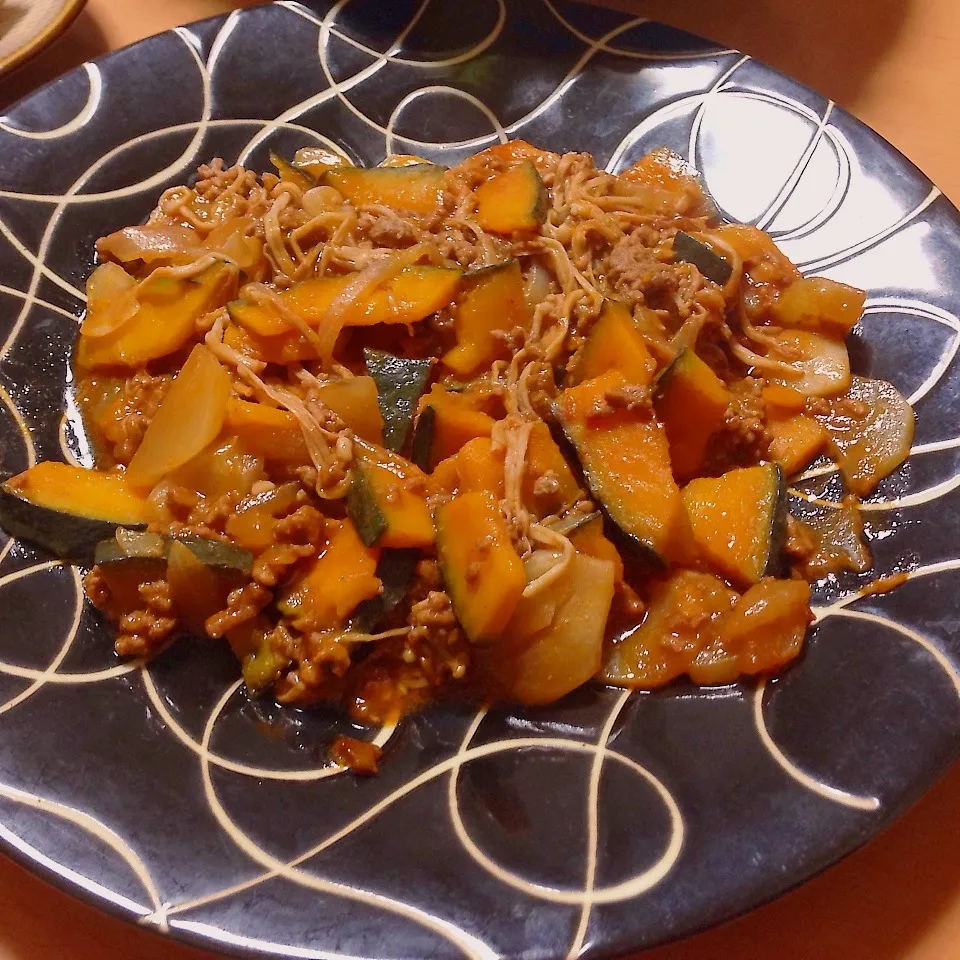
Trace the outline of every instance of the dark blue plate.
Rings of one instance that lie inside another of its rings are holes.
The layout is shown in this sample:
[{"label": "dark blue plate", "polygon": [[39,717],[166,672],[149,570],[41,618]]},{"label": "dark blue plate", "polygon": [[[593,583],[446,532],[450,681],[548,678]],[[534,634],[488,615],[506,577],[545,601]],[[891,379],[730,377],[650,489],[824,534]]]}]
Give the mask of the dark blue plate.
[{"label": "dark blue plate", "polygon": [[[96,237],[145,217],[163,188],[187,179],[199,162],[217,155],[266,169],[270,148],[289,154],[302,144],[334,142],[360,163],[377,163],[387,151],[418,153],[449,164],[508,135],[556,150],[588,150],[613,170],[664,143],[693,160],[725,216],[768,228],[801,268],[865,287],[871,295],[851,351],[861,371],[892,379],[915,405],[919,422],[913,457],[863,506],[879,574],[910,569],[909,583],[890,594],[858,597],[869,576],[831,579],[817,586],[818,621],[802,661],[775,682],[701,691],[682,684],[652,695],[588,688],[549,709],[488,713],[444,705],[376,734],[387,754],[382,775],[367,781],[337,774],[324,764],[326,745],[346,721],[332,713],[284,710],[245,698],[230,654],[214,644],[182,644],[148,666],[114,659],[110,628],[82,600],[79,573],[18,542],[0,542],[0,843],[22,862],[109,911],[191,941],[249,955],[394,958],[610,956],[687,934],[783,892],[865,842],[914,801],[957,756],[960,743],[960,593],[957,589],[960,467],[960,228],[958,213],[916,169],[872,132],[820,96],[747,57],[650,22],[549,0],[358,1],[334,6],[278,3],[166,33],[73,72],[14,107],[0,127],[0,470],[9,474],[39,459],[86,453],[64,410],[69,357]],[[807,493],[834,500],[841,494],[835,474],[803,481]]]}]

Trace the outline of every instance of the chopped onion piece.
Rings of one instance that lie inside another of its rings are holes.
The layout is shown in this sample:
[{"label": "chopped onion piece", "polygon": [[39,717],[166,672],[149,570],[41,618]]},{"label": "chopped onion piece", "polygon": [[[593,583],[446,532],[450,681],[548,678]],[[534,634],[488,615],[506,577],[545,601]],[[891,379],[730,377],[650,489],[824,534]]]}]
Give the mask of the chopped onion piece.
[{"label": "chopped onion piece", "polygon": [[136,296],[137,280],[116,263],[109,262],[99,265],[87,280],[87,310],[81,326],[81,335],[91,338],[104,337],[117,331],[136,315],[139,310],[139,303]]}]

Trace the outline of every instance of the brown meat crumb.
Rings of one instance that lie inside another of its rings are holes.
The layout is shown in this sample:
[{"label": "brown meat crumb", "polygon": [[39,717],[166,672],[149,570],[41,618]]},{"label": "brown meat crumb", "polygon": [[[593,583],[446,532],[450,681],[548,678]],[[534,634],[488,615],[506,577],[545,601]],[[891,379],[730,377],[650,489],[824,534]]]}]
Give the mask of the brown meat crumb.
[{"label": "brown meat crumb", "polygon": [[231,591],[227,599],[227,607],[205,621],[205,631],[211,638],[218,639],[224,636],[229,631],[253,619],[270,603],[272,596],[270,591],[258,583],[248,583]]},{"label": "brown meat crumb", "polygon": [[770,440],[766,425],[766,409],[762,394],[762,382],[756,378],[748,377],[732,384],[730,388],[731,400],[722,426],[711,439],[705,460],[705,473],[718,475],[734,467],[755,465],[767,456]]},{"label": "brown meat crumb", "polygon": [[172,634],[177,624],[169,584],[164,580],[146,582],[138,588],[138,594],[146,607],[122,615],[118,622],[119,631],[115,646],[116,653],[122,656],[148,656],[156,652]]}]

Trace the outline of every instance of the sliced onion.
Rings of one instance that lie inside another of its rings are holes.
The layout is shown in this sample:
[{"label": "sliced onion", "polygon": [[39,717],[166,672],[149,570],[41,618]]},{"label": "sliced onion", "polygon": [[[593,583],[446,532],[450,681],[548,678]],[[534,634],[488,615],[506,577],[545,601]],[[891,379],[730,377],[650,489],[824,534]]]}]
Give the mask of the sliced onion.
[{"label": "sliced onion", "polygon": [[848,352],[844,342],[806,331],[794,330],[782,330],[769,336],[770,349],[767,355],[768,359],[777,358],[793,369],[788,373],[785,369],[780,375],[775,371],[768,372],[761,368],[761,372],[767,375],[770,382],[788,386],[808,396],[835,397],[845,393],[850,386],[851,378]]},{"label": "sliced onion", "polygon": [[554,279],[548,268],[541,262],[535,259],[530,262],[525,279],[524,294],[528,307],[533,309],[547,298],[554,290]]},{"label": "sliced onion", "polygon": [[339,334],[347,323],[351,309],[358,303],[366,299],[375,288],[385,283],[401,272],[405,267],[417,261],[426,252],[424,245],[417,245],[399,254],[387,255],[374,261],[353,276],[328,307],[318,327],[316,345],[324,362],[330,360]]},{"label": "sliced onion", "polygon": [[308,173],[315,178],[318,178],[329,169],[339,166],[354,166],[348,158],[322,146],[300,148],[295,154],[292,166]]},{"label": "sliced onion", "polygon": [[251,217],[229,219],[215,228],[207,237],[205,246],[209,251],[219,253],[235,262],[240,269],[248,273],[252,272],[262,258],[262,241],[253,235],[256,225]]},{"label": "sliced onion", "polygon": [[119,264],[108,262],[97,267],[88,279],[86,287],[88,305],[81,327],[81,332],[85,337],[98,338],[114,333],[135,316],[139,309],[139,304],[135,294],[137,280],[128,274]]},{"label": "sliced onion", "polygon": [[190,227],[155,223],[126,227],[97,241],[97,250],[102,255],[107,255],[123,263],[139,260],[148,263],[158,260],[186,262],[203,253],[203,244],[198,234]]},{"label": "sliced onion", "polygon": [[818,417],[827,429],[831,453],[838,464],[848,489],[860,497],[872,492],[880,481],[906,460],[913,440],[915,420],[914,412],[902,395],[889,382],[854,376],[850,389],[845,397],[832,402],[830,415]]},{"label": "sliced onion", "polygon": [[322,185],[305,191],[301,201],[304,208],[311,216],[319,216],[332,210],[338,209],[344,205],[345,201],[343,195],[334,187]]}]

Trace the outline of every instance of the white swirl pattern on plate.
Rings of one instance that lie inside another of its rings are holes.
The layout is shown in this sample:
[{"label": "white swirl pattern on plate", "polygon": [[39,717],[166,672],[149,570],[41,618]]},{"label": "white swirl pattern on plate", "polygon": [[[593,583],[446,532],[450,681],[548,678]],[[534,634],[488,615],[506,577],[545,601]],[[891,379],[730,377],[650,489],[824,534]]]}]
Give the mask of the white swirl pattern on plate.
[{"label": "white swirl pattern on plate", "polygon": [[[180,901],[164,899],[134,844],[89,814],[24,789],[0,784],[0,796],[69,821],[97,838],[130,866],[149,902],[142,905],[133,893],[109,889],[62,866],[0,826],[0,834],[29,858],[127,908],[161,929],[192,930],[242,948],[314,957],[342,956],[335,951],[309,950],[252,939],[190,920],[183,915],[278,877],[307,888],[356,901],[419,924],[469,958],[493,958],[498,952],[478,935],[393,895],[331,881],[309,870],[308,862],[377,818],[381,812],[430,782],[446,778],[447,815],[459,841],[477,868],[528,897],[571,907],[570,958],[587,948],[593,906],[642,896],[670,874],[683,849],[686,826],[670,785],[635,760],[609,746],[614,725],[631,695],[619,695],[591,743],[554,736],[531,736],[472,743],[485,718],[480,711],[469,724],[457,752],[422,771],[329,836],[292,858],[277,857],[236,823],[217,790],[211,771],[262,781],[320,782],[340,773],[326,765],[291,771],[238,762],[211,750],[211,739],[224,708],[237,695],[239,681],[227,687],[209,713],[202,737],[196,737],[172,714],[147,664],[132,662],[81,673],[61,669],[76,639],[82,613],[82,587],[76,570],[71,571],[74,605],[61,645],[43,670],[0,660],[0,674],[27,685],[0,705],[2,716],[50,685],[81,685],[126,679],[140,682],[145,697],[173,737],[199,761],[207,802],[225,836],[262,871],[247,880]],[[0,190],[2,201],[51,207],[36,250],[18,237],[8,217],[0,213],[0,233],[30,269],[25,287],[0,286],[0,292],[20,301],[18,314],[0,349],[0,370],[33,318],[44,311],[74,319],[72,312],[40,296],[42,280],[54,284],[82,309],[84,293],[49,265],[49,256],[60,221],[68,209],[136,197],[149,200],[173,179],[185,179],[200,160],[208,131],[219,129],[253,130],[237,157],[243,163],[277,133],[295,133],[335,148],[339,145],[302,120],[317,107],[335,101],[383,141],[383,153],[423,150],[453,157],[526,132],[558,102],[575,93],[593,59],[602,55],[639,63],[714,63],[718,73],[707,87],[670,100],[618,134],[607,159],[609,169],[620,169],[659,141],[684,149],[693,162],[702,159],[699,142],[724,104],[776,113],[786,123],[800,123],[797,155],[752,220],[773,233],[806,271],[841,268],[912,224],[940,196],[936,188],[887,220],[852,233],[857,239],[831,247],[831,227],[857,183],[858,164],[828,102],[820,113],[780,92],[741,85],[739,76],[753,62],[731,50],[667,52],[617,45],[616,41],[647,22],[640,18],[626,19],[596,38],[582,31],[550,0],[541,1],[555,23],[584,47],[553,91],[519,117],[504,118],[472,92],[435,79],[442,70],[477,59],[499,40],[508,14],[504,0],[493,0],[497,12],[490,30],[464,52],[431,60],[403,57],[404,42],[431,3],[424,0],[382,53],[350,35],[338,20],[348,0],[339,0],[322,16],[294,2],[277,5],[316,34],[317,62],[327,85],[272,118],[223,118],[215,115],[216,66],[244,18],[236,12],[223,22],[204,60],[202,42],[188,27],[176,30],[195,68],[201,108],[198,118],[120,140],[85,169],[62,194]],[[583,886],[570,888],[535,883],[498,863],[470,836],[461,814],[457,780],[465,764],[484,757],[529,750],[579,755],[589,762]],[[653,789],[667,812],[671,827],[659,858],[616,884],[603,885],[598,878],[599,788],[606,763],[620,764]],[[490,134],[441,143],[413,139],[397,131],[405,110],[423,96],[464,101],[490,124]],[[864,813],[879,809],[880,799],[853,795],[796,766],[772,739],[764,721],[764,683],[752,694],[752,712],[759,740],[786,776],[824,800]],[[83,192],[97,174],[127,151],[182,134],[190,139],[175,159],[136,182],[109,189]],[[953,367],[960,336],[960,320],[937,304],[906,297],[872,298],[864,324],[877,312],[891,311],[948,326],[955,334],[911,401],[928,396]],[[75,116],[51,130],[23,129],[0,119],[0,131],[11,137],[47,142],[69,139],[97,117],[110,92],[110,82],[97,65],[86,65],[89,93]],[[423,84],[397,98],[385,126],[367,114],[357,102],[367,80],[396,65],[423,72]],[[817,611],[818,617],[864,617],[928,651],[960,691],[958,669],[934,641],[879,614],[848,609],[859,597],[853,594]],[[778,227],[813,164],[833,162],[834,177],[803,221]],[[960,484],[960,475],[929,489],[863,504],[867,511],[902,509],[949,493]],[[37,458],[29,423],[6,388],[0,383],[0,400],[23,438],[29,464]],[[335,44],[343,44],[371,61],[351,74],[339,75],[330,57]],[[40,576],[60,565],[55,561],[30,564],[0,576],[0,591],[23,578]],[[960,447],[960,436],[916,445],[913,455]],[[955,572],[960,560],[913,570],[910,578]],[[62,419],[58,436],[61,454],[72,456]],[[724,160],[734,168],[738,144],[730,144]],[[385,728],[375,740],[386,745],[394,731]],[[7,562],[12,540],[0,550],[0,565]],[[811,470],[801,483],[827,471]],[[710,163],[702,171],[710,189]]]}]

